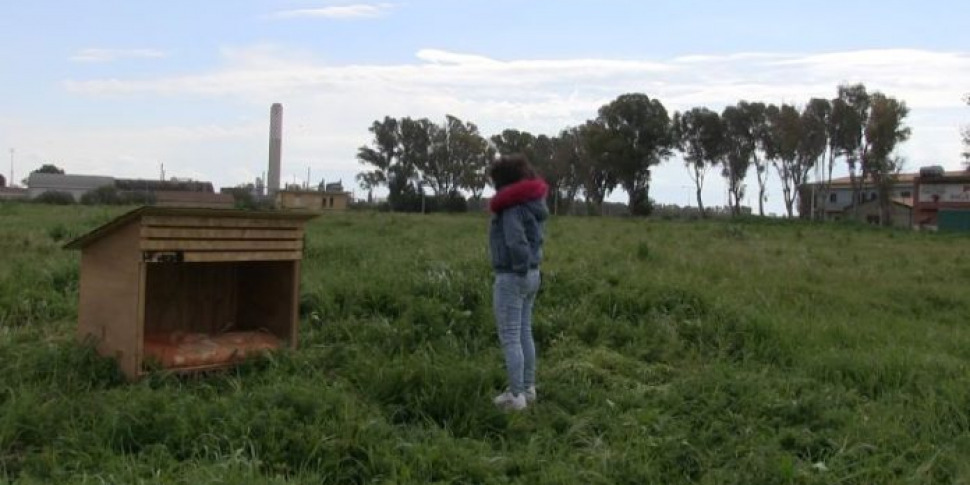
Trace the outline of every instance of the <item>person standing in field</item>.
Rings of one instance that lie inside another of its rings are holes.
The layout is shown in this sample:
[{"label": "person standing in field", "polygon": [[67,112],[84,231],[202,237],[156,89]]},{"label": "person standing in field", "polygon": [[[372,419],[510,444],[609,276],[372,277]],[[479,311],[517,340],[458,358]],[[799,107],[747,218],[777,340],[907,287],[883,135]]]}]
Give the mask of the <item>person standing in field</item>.
[{"label": "person standing in field", "polygon": [[496,192],[489,205],[492,215],[489,234],[490,255],[495,277],[493,292],[493,309],[508,376],[508,390],[493,399],[497,406],[512,410],[523,410],[536,399],[536,354],[532,331],[532,311],[541,280],[539,268],[542,259],[543,229],[549,214],[545,201],[549,186],[536,174],[525,156],[517,154],[503,156],[490,165],[489,175]]}]

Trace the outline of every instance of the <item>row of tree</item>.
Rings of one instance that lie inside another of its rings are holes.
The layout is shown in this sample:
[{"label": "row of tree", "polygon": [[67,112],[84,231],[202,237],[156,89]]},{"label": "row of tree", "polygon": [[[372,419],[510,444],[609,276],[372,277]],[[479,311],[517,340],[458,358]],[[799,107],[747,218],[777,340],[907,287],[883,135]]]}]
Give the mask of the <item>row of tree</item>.
[{"label": "row of tree", "polygon": [[373,143],[358,150],[358,160],[370,168],[357,176],[364,189],[387,186],[392,210],[428,187],[436,197],[453,197],[462,190],[479,199],[487,183],[485,169],[497,153],[524,153],[550,184],[549,202],[554,211],[569,211],[580,196],[592,213],[600,213],[604,200],[618,187],[627,192],[629,212],[643,216],[651,211],[649,191],[652,169],[680,152],[695,184],[698,206],[704,214],[702,193],[705,177],[713,169],[719,169],[728,186],[731,213],[741,214],[747,175],[753,166],[758,183],[758,212],[763,216],[768,178],[773,169],[781,181],[787,214],[793,218],[798,190],[815,167],[821,167],[829,184],[836,161],[844,161],[852,178],[856,202],[861,200],[864,179],[887,190],[902,164],[893,154],[897,144],[909,138],[910,130],[903,125],[908,110],[904,102],[858,85],[840,85],[834,99],[812,99],[803,107],[742,101],[717,112],[700,106],[671,116],[660,101],[639,93],[624,94],[599,109],[597,117],[548,137],[508,128],[486,140],[475,125],[449,115],[441,126],[427,119],[387,118],[372,124]]}]

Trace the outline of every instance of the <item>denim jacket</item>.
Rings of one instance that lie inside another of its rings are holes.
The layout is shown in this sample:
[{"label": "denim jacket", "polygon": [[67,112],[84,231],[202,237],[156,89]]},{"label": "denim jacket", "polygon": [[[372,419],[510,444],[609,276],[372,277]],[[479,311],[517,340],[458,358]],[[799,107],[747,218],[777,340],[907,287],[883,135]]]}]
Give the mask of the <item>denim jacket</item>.
[{"label": "denim jacket", "polygon": [[545,222],[548,218],[549,213],[543,198],[511,206],[492,216],[489,234],[489,242],[492,265],[496,273],[513,273],[524,275],[531,269],[537,269],[542,259],[543,231]]}]

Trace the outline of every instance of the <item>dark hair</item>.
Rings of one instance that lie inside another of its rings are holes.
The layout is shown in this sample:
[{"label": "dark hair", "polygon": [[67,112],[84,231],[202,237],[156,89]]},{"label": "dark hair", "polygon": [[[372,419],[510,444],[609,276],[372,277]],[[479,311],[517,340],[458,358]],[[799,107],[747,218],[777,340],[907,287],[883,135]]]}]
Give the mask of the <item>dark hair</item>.
[{"label": "dark hair", "polygon": [[488,173],[496,190],[511,184],[527,179],[532,179],[537,177],[535,170],[530,164],[526,156],[522,154],[510,154],[502,156],[491,164],[489,168]]}]

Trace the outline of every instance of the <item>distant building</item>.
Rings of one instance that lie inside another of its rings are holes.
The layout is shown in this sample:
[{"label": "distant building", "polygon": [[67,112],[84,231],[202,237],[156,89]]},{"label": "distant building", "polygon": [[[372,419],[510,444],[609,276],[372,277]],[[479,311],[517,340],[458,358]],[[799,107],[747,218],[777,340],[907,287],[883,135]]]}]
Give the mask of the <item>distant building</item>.
[{"label": "distant building", "polygon": [[232,194],[186,191],[154,191],[155,205],[166,207],[187,207],[210,208],[223,208],[230,209],[235,206],[235,199]]},{"label": "distant building", "polygon": [[22,200],[27,199],[28,195],[27,189],[14,187],[0,187],[0,200]]},{"label": "distant building", "polygon": [[125,191],[156,192],[162,191],[175,192],[190,192],[215,193],[213,185],[209,182],[173,178],[168,180],[138,179],[118,179],[114,185],[118,190]]},{"label": "distant building", "polygon": [[[856,207],[850,206],[846,208],[844,218],[854,217],[858,221],[876,225],[883,225],[882,216],[882,203],[876,198],[860,204]],[[912,199],[891,199],[889,216],[892,227],[908,229],[912,228],[914,224]]]},{"label": "distant building", "polygon": [[337,192],[302,190],[289,190],[284,190],[278,191],[276,195],[276,206],[281,209],[316,211],[342,211],[348,208],[350,201],[350,192]]},{"label": "distant building", "polygon": [[114,186],[116,181],[113,177],[103,176],[55,174],[33,172],[28,176],[27,183],[28,198],[33,199],[47,192],[62,192],[71,194],[76,201],[80,201],[81,197],[87,192],[108,186]]},{"label": "distant building", "polygon": [[[824,182],[804,184],[799,189],[799,213],[805,218],[814,216],[815,219],[840,220],[851,216],[851,212],[846,210],[853,206],[853,189],[850,176],[832,179],[830,189],[826,194]],[[893,201],[913,206],[916,180],[918,173],[904,173],[898,175],[895,182],[890,190],[890,197]],[[878,199],[878,188],[868,178],[863,185],[860,206],[868,202]],[[947,174],[964,174],[964,172],[947,172]]]},{"label": "distant building", "polygon": [[152,194],[157,196],[158,193],[185,192],[204,194],[214,194],[213,185],[209,182],[176,179],[166,180],[134,179],[118,179],[108,176],[102,176],[42,173],[34,172],[29,175],[27,181],[27,194],[29,198],[33,199],[47,192],[63,192],[71,194],[76,201],[80,201],[83,195],[94,190],[106,187],[112,187],[120,192]]},{"label": "distant building", "polygon": [[915,180],[914,223],[917,227],[934,230],[951,230],[970,231],[970,171],[954,172],[945,172],[939,167],[926,167]]}]

